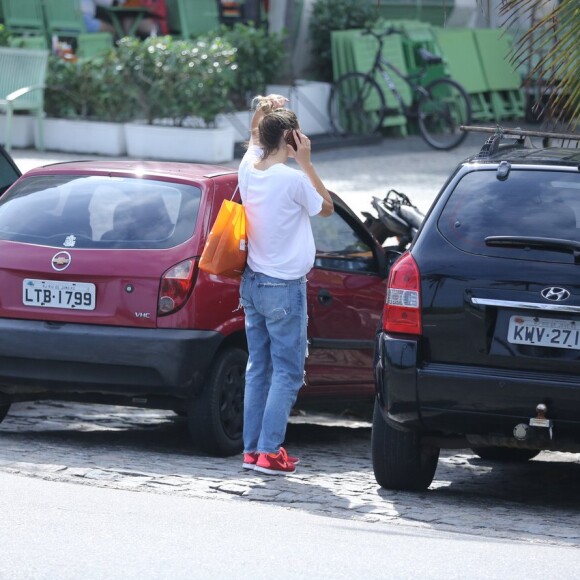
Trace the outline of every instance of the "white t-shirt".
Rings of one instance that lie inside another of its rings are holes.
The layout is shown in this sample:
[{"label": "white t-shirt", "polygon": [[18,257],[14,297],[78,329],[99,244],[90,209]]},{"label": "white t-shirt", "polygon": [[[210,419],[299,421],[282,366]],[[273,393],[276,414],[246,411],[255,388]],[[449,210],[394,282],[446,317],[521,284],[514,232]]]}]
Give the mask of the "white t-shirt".
[{"label": "white t-shirt", "polygon": [[266,170],[255,169],[254,164],[261,159],[262,151],[258,146],[250,146],[240,163],[239,172],[239,187],[246,215],[248,239],[248,265],[252,270],[274,277],[287,280],[297,279],[307,274],[313,266],[315,257],[315,246],[309,216],[317,215],[322,209],[323,199],[303,172],[289,167],[282,163],[275,164]]}]

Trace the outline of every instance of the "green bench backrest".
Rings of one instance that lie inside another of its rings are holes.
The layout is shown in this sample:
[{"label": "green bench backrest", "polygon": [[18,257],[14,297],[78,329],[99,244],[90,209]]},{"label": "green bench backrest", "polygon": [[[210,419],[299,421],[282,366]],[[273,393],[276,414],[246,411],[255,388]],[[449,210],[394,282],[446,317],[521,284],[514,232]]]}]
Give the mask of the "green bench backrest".
[{"label": "green bench backrest", "polygon": [[444,56],[450,76],[464,87],[467,92],[471,94],[484,92],[489,90],[480,59],[472,29],[436,29],[435,32],[437,41]]},{"label": "green bench backrest", "polygon": [[521,83],[521,79],[519,74],[509,62],[511,45],[509,39],[503,34],[501,30],[493,29],[476,29],[473,32],[482,67],[487,83],[489,90],[494,91],[516,90],[520,88]]},{"label": "green bench backrest", "polygon": [[219,9],[216,0],[167,0],[168,24],[171,33],[176,33],[185,38],[195,37],[216,29],[219,25]]},{"label": "green bench backrest", "polygon": [[[0,100],[4,99],[12,92],[22,88],[43,85],[45,81],[48,56],[48,50],[37,50],[0,47],[0,69],[2,73],[0,77]],[[34,109],[43,104],[43,91],[32,91],[15,102],[19,109]]]},{"label": "green bench backrest", "polygon": [[66,33],[77,35],[85,31],[85,28],[79,1],[77,0],[44,0],[47,28],[50,36]]},{"label": "green bench backrest", "polygon": [[29,33],[34,34],[45,35],[45,29],[42,5],[42,0],[0,0],[4,17],[4,21],[7,29],[12,32],[20,34]]}]

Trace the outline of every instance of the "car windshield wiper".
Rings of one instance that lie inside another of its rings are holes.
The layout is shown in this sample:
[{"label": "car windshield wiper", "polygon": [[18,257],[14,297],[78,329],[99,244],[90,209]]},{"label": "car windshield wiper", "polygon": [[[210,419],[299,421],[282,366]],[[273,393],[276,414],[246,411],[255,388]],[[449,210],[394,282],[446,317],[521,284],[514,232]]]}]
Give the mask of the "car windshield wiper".
[{"label": "car windshield wiper", "polygon": [[580,263],[580,242],[572,240],[552,238],[527,236],[487,236],[485,240],[486,245],[500,247],[532,247],[546,250],[570,252],[573,254],[575,263]]}]

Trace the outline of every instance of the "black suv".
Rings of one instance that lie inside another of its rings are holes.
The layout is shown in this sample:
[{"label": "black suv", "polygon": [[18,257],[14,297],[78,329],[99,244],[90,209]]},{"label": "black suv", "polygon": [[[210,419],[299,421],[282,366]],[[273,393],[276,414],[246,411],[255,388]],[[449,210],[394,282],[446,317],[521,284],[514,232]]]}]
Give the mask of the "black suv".
[{"label": "black suv", "polygon": [[[395,262],[389,276],[382,327],[376,338],[375,369],[376,398],[372,438],[373,467],[378,484],[387,489],[425,490],[433,480],[440,448],[472,448],[482,459],[526,461],[545,449],[580,452],[580,151],[576,135],[559,147],[533,148],[529,135],[543,136],[545,142],[549,135],[508,129],[494,133],[478,154],[461,163],[441,190],[410,249]],[[516,137],[508,143],[508,132]]]}]

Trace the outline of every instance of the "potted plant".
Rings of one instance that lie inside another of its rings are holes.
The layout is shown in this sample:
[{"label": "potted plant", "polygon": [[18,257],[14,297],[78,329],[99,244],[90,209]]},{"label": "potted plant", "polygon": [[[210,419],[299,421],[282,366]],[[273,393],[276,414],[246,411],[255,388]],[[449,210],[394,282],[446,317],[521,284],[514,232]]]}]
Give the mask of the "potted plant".
[{"label": "potted plant", "polygon": [[225,162],[233,159],[234,145],[234,132],[232,128],[216,127],[216,116],[228,106],[228,95],[234,80],[233,72],[235,68],[234,49],[220,37],[209,40],[183,41],[166,36],[148,39],[142,42],[133,38],[125,38],[120,42],[115,54],[117,61],[116,68],[124,78],[125,92],[135,105],[135,121],[125,124],[128,156],[136,157],[204,162]]},{"label": "potted plant", "polygon": [[257,94],[266,94],[266,86],[278,78],[283,67],[285,55],[282,34],[269,32],[264,28],[238,23],[231,27],[223,26],[218,33],[228,43],[235,48],[236,67],[234,71],[234,81],[229,93],[229,109],[225,109],[216,119],[218,126],[231,127],[235,130],[235,138],[237,142],[249,140],[249,131],[252,114],[249,110],[250,99]]},{"label": "potted plant", "polygon": [[125,136],[123,123],[132,117],[132,108],[124,94],[123,79],[114,66],[114,55],[110,52],[108,55],[88,60],[68,61],[55,57],[50,59],[45,102],[45,145],[47,149],[62,151],[117,156],[126,154]]},{"label": "potted plant", "polygon": [[267,85],[267,93],[274,93],[282,95],[289,99],[288,107],[296,113],[299,121],[301,130],[307,135],[324,134],[332,131],[328,110],[328,102],[330,97],[331,83],[300,79],[289,85]]}]

